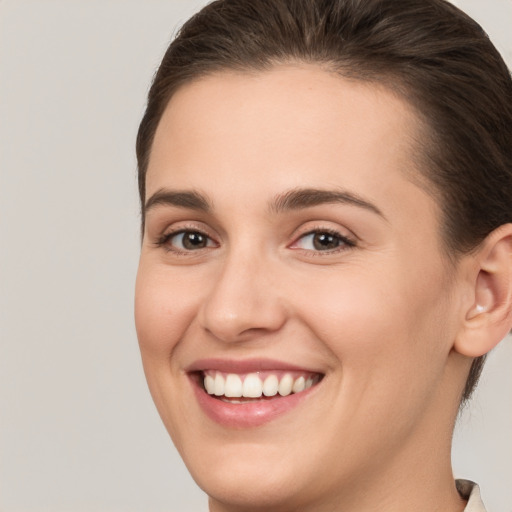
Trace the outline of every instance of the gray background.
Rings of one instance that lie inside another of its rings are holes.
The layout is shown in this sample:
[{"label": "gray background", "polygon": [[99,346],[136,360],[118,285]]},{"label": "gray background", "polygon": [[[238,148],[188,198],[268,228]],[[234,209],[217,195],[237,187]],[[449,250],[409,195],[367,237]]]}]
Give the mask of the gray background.
[{"label": "gray background", "polygon": [[[0,512],[145,512],[206,510],[206,498],[191,480],[161,424],[145,387],[133,324],[133,292],[138,253],[138,210],[135,173],[134,141],[150,79],[173,32],[203,1],[183,0],[0,0]],[[455,436],[454,455],[456,475],[474,479],[482,485],[484,498],[491,512],[512,512],[512,342],[508,338],[490,358],[480,389],[469,409],[463,414]],[[457,3],[481,22],[511,64],[512,60],[512,0],[461,0]]]}]

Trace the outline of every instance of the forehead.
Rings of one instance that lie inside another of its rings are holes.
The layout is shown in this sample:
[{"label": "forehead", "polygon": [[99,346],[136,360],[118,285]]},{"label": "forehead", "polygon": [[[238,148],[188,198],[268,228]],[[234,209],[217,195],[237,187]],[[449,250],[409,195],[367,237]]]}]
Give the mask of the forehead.
[{"label": "forehead", "polygon": [[314,65],[278,66],[268,71],[247,73],[221,72],[204,77],[182,87],[172,97],[157,128],[147,173],[147,197],[162,187],[183,188],[200,188],[208,194],[210,190],[226,195],[238,187],[237,192],[251,194],[271,194],[294,187],[341,187],[354,190],[377,200],[388,192],[400,196],[406,189],[417,188],[408,177],[420,175],[414,163],[415,146],[421,131],[421,125],[413,107],[383,86],[347,79]]}]

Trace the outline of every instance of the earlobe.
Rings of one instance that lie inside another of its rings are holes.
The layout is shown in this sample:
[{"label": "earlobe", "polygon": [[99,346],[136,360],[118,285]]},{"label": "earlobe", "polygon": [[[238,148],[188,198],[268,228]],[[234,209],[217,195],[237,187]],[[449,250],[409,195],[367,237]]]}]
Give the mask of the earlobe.
[{"label": "earlobe", "polygon": [[475,265],[471,276],[473,292],[473,300],[466,313],[464,324],[455,341],[454,347],[457,352],[472,358],[479,357],[489,352],[506,336],[512,327],[512,224],[507,224],[498,228],[487,236],[474,256]]}]

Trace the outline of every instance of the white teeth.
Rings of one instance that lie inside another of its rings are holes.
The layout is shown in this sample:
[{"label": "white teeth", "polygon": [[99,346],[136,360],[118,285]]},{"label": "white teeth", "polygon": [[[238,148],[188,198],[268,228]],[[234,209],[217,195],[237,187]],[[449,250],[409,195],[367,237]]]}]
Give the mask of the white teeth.
[{"label": "white teeth", "polygon": [[223,396],[224,394],[224,379],[220,373],[216,373],[214,383],[214,394],[217,396]]},{"label": "white teeth", "polygon": [[225,383],[224,395],[227,397],[242,397],[242,380],[238,375],[234,374],[228,374],[226,378]]},{"label": "white teeth", "polygon": [[302,375],[301,377],[297,378],[294,383],[292,389],[293,393],[298,393],[304,390],[305,388],[305,379]]},{"label": "white teeth", "polygon": [[206,390],[208,394],[214,394],[215,392],[215,379],[210,375],[206,375],[204,379],[204,385]]},{"label": "white teeth", "polygon": [[263,389],[263,385],[261,380],[257,374],[253,373],[247,375],[244,380],[243,385],[243,396],[245,397],[256,398],[261,397]]},{"label": "white teeth", "polygon": [[269,375],[264,381],[262,390],[264,395],[267,396],[275,396],[278,392],[278,388],[279,382],[277,376],[273,375]]},{"label": "white teeth", "polygon": [[288,374],[286,374],[280,381],[278,390],[280,395],[283,396],[287,396],[292,393],[292,389],[294,382],[294,380],[292,376]]},{"label": "white teeth", "polygon": [[[310,377],[300,376],[294,379],[292,375],[287,373],[279,379],[277,375],[273,374],[268,375],[263,382],[257,373],[253,373],[247,374],[243,380],[241,376],[237,374],[225,374],[215,371],[210,371],[204,375],[204,387],[207,393],[218,397],[235,398],[245,397],[250,398],[272,397],[278,394],[282,396],[287,396],[293,393],[299,393],[311,387],[321,380],[319,376]],[[242,401],[228,400],[232,403],[242,403]]]}]

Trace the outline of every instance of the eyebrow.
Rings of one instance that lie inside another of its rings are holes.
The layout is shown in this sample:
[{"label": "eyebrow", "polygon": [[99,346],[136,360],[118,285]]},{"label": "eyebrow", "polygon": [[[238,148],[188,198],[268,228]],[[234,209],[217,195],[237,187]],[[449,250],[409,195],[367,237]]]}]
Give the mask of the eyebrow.
[{"label": "eyebrow", "polygon": [[212,209],[211,204],[207,197],[196,191],[177,191],[166,189],[160,189],[149,198],[145,204],[144,209],[144,213],[145,213],[159,205],[165,205],[200,211],[207,213]]},{"label": "eyebrow", "polygon": [[[380,216],[385,220],[387,219],[379,208],[370,202],[351,192],[343,190],[332,190],[306,188],[302,189],[293,189],[277,196],[268,206],[272,213],[279,213],[307,208],[325,204],[346,204],[365,209]],[[213,208],[212,204],[206,196],[196,191],[160,189],[151,196],[147,201],[144,208],[144,214],[159,205],[165,205],[200,211],[206,213],[211,212]]]},{"label": "eyebrow", "polygon": [[326,204],[346,204],[365,209],[378,215],[386,221],[386,218],[380,209],[372,203],[353,193],[343,190],[329,190],[305,188],[307,189],[294,189],[280,195],[271,203],[270,207],[271,211],[278,213],[291,210],[296,210]]}]

